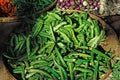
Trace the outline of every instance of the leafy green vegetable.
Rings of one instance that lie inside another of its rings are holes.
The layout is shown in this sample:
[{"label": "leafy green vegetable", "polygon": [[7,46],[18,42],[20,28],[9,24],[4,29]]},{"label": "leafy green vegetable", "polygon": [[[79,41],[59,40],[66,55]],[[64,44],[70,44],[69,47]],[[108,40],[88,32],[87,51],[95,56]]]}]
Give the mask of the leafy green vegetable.
[{"label": "leafy green vegetable", "polygon": [[[29,31],[21,34],[22,33],[16,34],[14,33],[12,37],[10,38],[10,42],[8,42],[7,49],[4,53],[5,57],[8,58],[9,63],[13,68],[14,73],[21,74],[21,78],[24,80],[24,79],[33,80],[31,79],[40,80],[80,80],[96,80],[100,79],[100,76],[104,74],[104,70],[112,69],[111,68],[109,62],[111,60],[111,56],[105,51],[101,51],[98,46],[99,46],[100,42],[104,40],[105,38],[105,32],[100,26],[98,22],[90,17],[87,13],[82,13],[80,14],[76,12],[71,13],[73,14],[68,14],[63,12],[57,11],[52,11],[54,12],[49,12],[44,16],[39,17],[36,21],[35,25],[32,27],[30,27]],[[94,28],[97,27],[99,28]]]}]

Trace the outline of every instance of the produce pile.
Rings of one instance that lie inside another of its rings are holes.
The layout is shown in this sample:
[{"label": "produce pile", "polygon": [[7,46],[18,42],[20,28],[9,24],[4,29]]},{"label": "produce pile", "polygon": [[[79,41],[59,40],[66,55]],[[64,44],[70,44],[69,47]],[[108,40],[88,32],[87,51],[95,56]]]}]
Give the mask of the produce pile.
[{"label": "produce pile", "polygon": [[92,14],[97,15],[101,17],[102,16],[108,16],[113,15],[120,14],[120,0],[58,0],[56,8],[59,10],[67,10],[68,9],[73,10],[77,10],[86,11],[92,13]]},{"label": "produce pile", "polygon": [[68,9],[72,10],[70,9],[75,10],[73,9],[77,10],[90,11],[98,10],[100,6],[100,0],[58,0],[57,7],[57,9],[64,10]]},{"label": "produce pile", "polygon": [[32,27],[28,25],[27,27],[28,29],[22,33],[23,32],[12,33],[8,43],[6,45],[6,49],[7,49],[3,54],[7,59],[8,60],[8,64],[13,68],[13,73],[21,75],[22,80],[74,80],[97,80],[104,76],[104,71],[107,70],[111,70],[111,66],[110,61],[112,59],[111,56],[114,52],[105,51],[101,48],[100,43],[100,42],[104,41],[106,37],[105,32],[102,28],[100,24],[97,20],[93,19],[86,13],[81,13],[74,12],[70,14],[68,14],[65,12],[58,11],[54,11],[52,12],[48,12],[45,14],[40,16],[37,20],[34,26]]},{"label": "produce pile", "polygon": [[52,4],[55,0],[0,0],[0,17],[10,17],[17,16],[30,15],[35,13],[41,10],[42,10]]},{"label": "produce pile", "polygon": [[12,17],[15,12],[16,12],[16,8],[13,4],[11,0],[0,0],[0,17],[9,17],[7,16]]},{"label": "produce pile", "polygon": [[45,8],[55,1],[56,0],[12,0],[13,4],[17,7],[17,11],[16,15],[21,15],[19,16],[24,15],[29,15],[37,12],[38,11],[39,11]]}]

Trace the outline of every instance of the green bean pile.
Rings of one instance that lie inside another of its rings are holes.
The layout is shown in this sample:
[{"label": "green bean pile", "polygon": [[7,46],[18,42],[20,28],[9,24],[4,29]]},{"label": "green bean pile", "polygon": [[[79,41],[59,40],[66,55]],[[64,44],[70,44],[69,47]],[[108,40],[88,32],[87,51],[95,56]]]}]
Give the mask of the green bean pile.
[{"label": "green bean pile", "polygon": [[12,0],[13,4],[15,5],[17,10],[16,15],[19,15],[20,16],[33,14],[45,8],[50,5],[52,4],[50,3],[52,3],[56,0]]},{"label": "green bean pile", "polygon": [[35,24],[32,28],[27,34],[23,33],[15,34],[16,33],[11,34],[10,42],[8,44],[7,50],[4,54],[4,55],[8,60],[9,65],[13,68],[13,72],[21,75],[22,80],[97,80],[101,78],[104,74],[105,69],[106,70],[111,70],[111,66],[110,62],[112,53],[113,52],[105,51],[99,46],[100,42],[105,40],[106,36],[105,35],[105,31],[99,26],[101,26],[97,20],[93,19],[86,13],[82,13],[80,14],[76,12],[71,13],[73,14],[68,14],[64,12],[56,11],[52,11],[54,12],[49,12],[44,16],[40,16],[37,20]]}]

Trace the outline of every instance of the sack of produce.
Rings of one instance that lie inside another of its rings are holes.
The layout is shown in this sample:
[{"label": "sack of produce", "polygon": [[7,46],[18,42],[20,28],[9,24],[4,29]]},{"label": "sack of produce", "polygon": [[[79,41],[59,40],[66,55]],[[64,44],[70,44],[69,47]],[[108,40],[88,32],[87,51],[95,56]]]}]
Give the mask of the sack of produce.
[{"label": "sack of produce", "polygon": [[[118,39],[114,31],[103,21],[99,18],[91,14],[88,14],[84,12],[83,13],[79,11],[74,10],[72,11],[56,11],[48,12],[45,14],[40,16],[36,21],[35,25],[31,26],[27,25],[26,28],[28,28],[27,30],[23,32],[19,32],[17,31],[13,33],[10,34],[8,42],[6,42],[6,47],[4,51],[3,52],[4,57],[5,57],[8,64],[11,68],[13,76],[14,74],[17,79],[18,80],[96,80],[100,79],[102,80],[108,77],[109,74],[111,73],[112,69],[111,61],[114,61],[114,56],[111,55],[115,54],[118,55]],[[109,42],[113,42],[113,45],[110,45]]]}]

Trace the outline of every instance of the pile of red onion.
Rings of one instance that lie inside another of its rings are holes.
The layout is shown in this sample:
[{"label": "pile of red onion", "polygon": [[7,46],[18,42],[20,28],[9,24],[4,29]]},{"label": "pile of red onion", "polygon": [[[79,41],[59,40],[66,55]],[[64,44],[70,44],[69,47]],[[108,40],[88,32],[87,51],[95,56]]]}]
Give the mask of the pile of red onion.
[{"label": "pile of red onion", "polygon": [[77,9],[75,10],[80,10],[89,11],[87,10],[91,11],[96,10],[99,8],[100,4],[100,0],[58,0],[57,5],[57,9],[64,10],[68,9],[71,10],[71,9],[73,10]]}]

